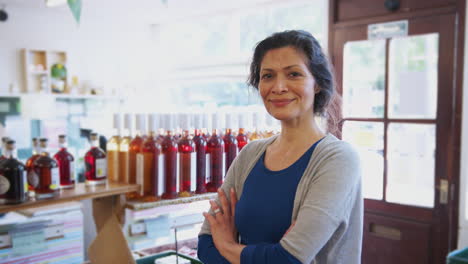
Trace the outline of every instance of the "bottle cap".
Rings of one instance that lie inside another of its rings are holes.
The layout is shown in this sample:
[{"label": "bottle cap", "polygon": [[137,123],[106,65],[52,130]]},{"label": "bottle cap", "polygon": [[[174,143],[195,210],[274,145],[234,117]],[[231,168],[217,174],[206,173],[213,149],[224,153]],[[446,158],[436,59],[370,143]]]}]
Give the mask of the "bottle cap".
[{"label": "bottle cap", "polygon": [[211,121],[211,125],[212,129],[219,129],[219,114],[215,112],[216,113],[212,113],[211,118],[212,116]]},{"label": "bottle cap", "polygon": [[124,128],[129,130],[130,131],[132,130],[133,126],[133,115],[129,113],[125,113],[124,116]]},{"label": "bottle cap", "polygon": [[199,113],[194,113],[192,116],[193,123],[193,127],[196,129],[200,129],[203,128],[203,118],[201,114]]},{"label": "bottle cap", "polygon": [[204,113],[203,116],[203,127],[201,128],[205,128],[209,131],[211,130],[213,126],[212,123],[212,115],[209,113]]},{"label": "bottle cap", "polygon": [[179,125],[182,130],[189,130],[190,128],[190,114],[186,113],[180,113],[179,116]]},{"label": "bottle cap", "polygon": [[120,130],[121,126],[121,115],[118,113],[114,113],[113,116],[113,128],[119,130]]},{"label": "bottle cap", "polygon": [[158,130],[159,124],[159,118],[158,114],[154,113],[153,114],[149,114],[149,121],[148,119],[149,129],[150,131],[155,132]]},{"label": "bottle cap", "polygon": [[90,134],[90,139],[93,140],[97,140],[98,138],[98,133],[93,132],[91,133]]},{"label": "bottle cap", "polygon": [[146,114],[138,114],[137,117],[137,129],[138,129],[143,133],[145,134],[147,132],[146,121]]},{"label": "bottle cap", "polygon": [[43,149],[47,148],[47,144],[48,140],[47,138],[41,138],[40,141],[40,147]]}]

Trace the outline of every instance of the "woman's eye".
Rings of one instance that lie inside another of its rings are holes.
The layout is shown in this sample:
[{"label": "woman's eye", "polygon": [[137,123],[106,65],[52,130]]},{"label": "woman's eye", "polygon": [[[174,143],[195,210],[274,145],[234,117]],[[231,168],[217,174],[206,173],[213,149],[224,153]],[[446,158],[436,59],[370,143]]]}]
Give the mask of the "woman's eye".
[{"label": "woman's eye", "polygon": [[291,72],[289,75],[292,77],[298,77],[302,75],[298,72]]},{"label": "woman's eye", "polygon": [[272,75],[268,73],[269,74],[263,74],[261,77],[261,79],[268,79],[272,77]]}]

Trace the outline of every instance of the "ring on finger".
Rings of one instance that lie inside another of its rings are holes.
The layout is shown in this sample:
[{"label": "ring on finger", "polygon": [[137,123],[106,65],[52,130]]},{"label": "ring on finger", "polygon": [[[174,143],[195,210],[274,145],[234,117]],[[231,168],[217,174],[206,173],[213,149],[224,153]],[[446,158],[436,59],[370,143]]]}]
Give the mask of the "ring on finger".
[{"label": "ring on finger", "polygon": [[221,210],[218,208],[213,211],[215,215],[216,214],[219,213]]}]

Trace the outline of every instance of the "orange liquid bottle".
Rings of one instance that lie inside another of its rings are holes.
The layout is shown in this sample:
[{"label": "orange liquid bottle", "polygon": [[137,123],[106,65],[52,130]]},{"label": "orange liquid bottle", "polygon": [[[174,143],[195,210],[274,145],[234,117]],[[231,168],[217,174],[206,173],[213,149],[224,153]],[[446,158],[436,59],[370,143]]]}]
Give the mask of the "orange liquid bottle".
[{"label": "orange liquid bottle", "polygon": [[124,114],[124,122],[123,135],[121,138],[119,146],[119,176],[120,182],[126,183],[130,183],[130,154],[129,150],[130,148],[130,144],[132,140],[131,136],[132,128],[132,114]]},{"label": "orange liquid bottle", "polygon": [[137,155],[137,162],[136,166],[137,174],[137,182],[141,187],[140,191],[139,196],[144,197],[144,201],[156,201],[160,199],[159,186],[159,178],[160,170],[161,148],[159,144],[156,139],[157,136],[155,132],[156,128],[156,120],[154,115],[150,115],[149,122],[150,131],[147,138],[144,141],[141,147],[141,151]]},{"label": "orange liquid bottle", "polygon": [[248,144],[248,137],[246,132],[247,122],[247,116],[245,113],[241,113],[239,116],[239,129],[238,134],[236,137],[237,141],[238,151],[240,152],[245,145]]},{"label": "orange liquid bottle", "polygon": [[112,182],[120,182],[119,169],[119,147],[121,139],[120,136],[120,123],[121,119],[119,114],[115,113],[113,116],[113,129],[114,133],[107,143],[106,151],[108,171],[107,173],[108,180]]},{"label": "orange liquid bottle", "polygon": [[31,195],[35,195],[34,188],[38,186],[39,182],[39,177],[36,173],[33,165],[35,160],[40,156],[40,152],[39,141],[37,138],[33,138],[32,141],[32,155],[27,161],[25,165],[27,174],[28,188],[29,191]]},{"label": "orange liquid bottle", "polygon": [[47,149],[47,138],[40,138],[41,155],[33,162],[34,169],[39,178],[39,182],[35,189],[36,196],[38,199],[47,198],[53,197],[57,195],[60,187],[60,178],[58,164],[54,158],[50,157],[49,153]]}]

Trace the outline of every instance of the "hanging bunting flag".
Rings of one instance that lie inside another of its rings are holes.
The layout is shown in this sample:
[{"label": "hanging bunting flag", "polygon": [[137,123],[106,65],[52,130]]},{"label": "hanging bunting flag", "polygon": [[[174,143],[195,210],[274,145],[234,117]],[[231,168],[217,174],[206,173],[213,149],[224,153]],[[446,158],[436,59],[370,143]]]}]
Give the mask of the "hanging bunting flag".
[{"label": "hanging bunting flag", "polygon": [[69,7],[74,17],[78,24],[80,23],[81,10],[82,4],[82,0],[67,0],[68,4]]}]

